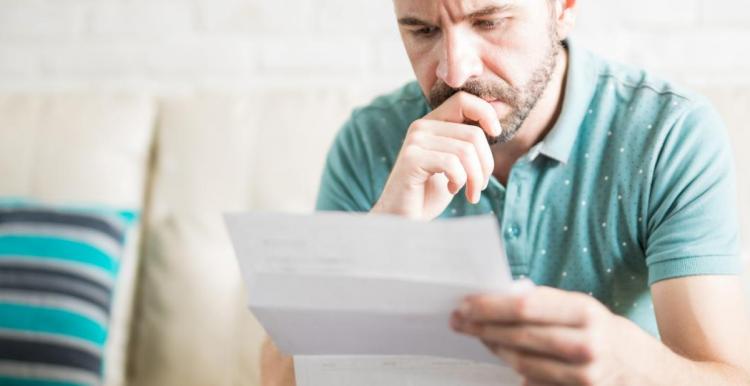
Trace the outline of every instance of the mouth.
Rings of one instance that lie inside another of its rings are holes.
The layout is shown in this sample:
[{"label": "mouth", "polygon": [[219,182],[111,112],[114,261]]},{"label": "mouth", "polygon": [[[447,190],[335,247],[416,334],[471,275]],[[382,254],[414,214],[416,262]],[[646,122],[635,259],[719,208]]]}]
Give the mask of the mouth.
[{"label": "mouth", "polygon": [[500,99],[491,97],[482,97],[482,99],[496,108],[496,110],[500,109],[504,106],[508,107],[508,104],[504,101]]}]

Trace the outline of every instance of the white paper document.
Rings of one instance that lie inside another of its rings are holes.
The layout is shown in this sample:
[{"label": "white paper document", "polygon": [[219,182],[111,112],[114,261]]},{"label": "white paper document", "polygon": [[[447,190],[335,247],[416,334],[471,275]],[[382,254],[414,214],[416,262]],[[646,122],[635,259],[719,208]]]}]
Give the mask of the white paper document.
[{"label": "white paper document", "polygon": [[[425,222],[410,221],[399,217],[327,212],[306,215],[254,212],[226,215],[226,221],[247,289],[249,308],[282,351],[295,357],[298,385],[368,385],[405,384],[417,386],[450,384],[475,385],[517,385],[517,378],[475,338],[455,333],[449,326],[450,314],[467,294],[508,291],[512,280],[502,247],[496,219],[491,215]],[[358,382],[343,382],[348,377],[355,377]],[[363,377],[369,373],[376,378]]]},{"label": "white paper document", "polygon": [[524,380],[509,367],[484,363],[434,357],[392,356],[371,357],[367,356],[294,356],[294,362],[296,382],[297,386],[399,386],[403,385],[416,386],[520,386]]}]

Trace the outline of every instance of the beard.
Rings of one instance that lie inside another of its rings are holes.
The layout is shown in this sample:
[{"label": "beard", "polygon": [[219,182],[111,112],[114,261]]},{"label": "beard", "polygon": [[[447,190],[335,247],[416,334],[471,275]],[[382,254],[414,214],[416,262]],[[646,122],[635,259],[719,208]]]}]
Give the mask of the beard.
[{"label": "beard", "polygon": [[525,85],[519,88],[514,87],[502,80],[486,80],[470,79],[459,88],[452,88],[439,79],[429,92],[428,103],[434,110],[457,92],[463,91],[481,98],[489,100],[499,100],[510,107],[510,111],[505,117],[498,119],[503,130],[498,138],[488,137],[488,141],[491,145],[497,143],[505,143],[512,140],[546,89],[555,70],[558,56],[562,45],[555,32],[550,30],[549,37],[549,47],[541,64],[534,70],[530,79]]}]

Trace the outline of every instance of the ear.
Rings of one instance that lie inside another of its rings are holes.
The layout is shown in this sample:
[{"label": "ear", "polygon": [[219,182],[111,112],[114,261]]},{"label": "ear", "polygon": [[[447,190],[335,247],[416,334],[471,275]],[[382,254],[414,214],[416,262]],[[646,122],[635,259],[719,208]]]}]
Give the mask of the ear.
[{"label": "ear", "polygon": [[559,39],[563,40],[568,37],[575,25],[576,15],[576,0],[555,0],[555,16],[556,28]]}]

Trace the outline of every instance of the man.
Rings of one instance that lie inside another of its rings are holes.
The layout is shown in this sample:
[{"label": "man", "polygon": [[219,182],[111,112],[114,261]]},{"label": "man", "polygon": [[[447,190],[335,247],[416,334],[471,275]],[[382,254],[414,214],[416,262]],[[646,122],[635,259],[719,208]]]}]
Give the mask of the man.
[{"label": "man", "polygon": [[[576,0],[393,0],[401,34],[417,80],[355,112],[330,149],[318,199],[318,209],[394,214],[419,220],[492,213],[497,217],[514,277],[531,279],[536,285],[514,295],[476,295],[468,298],[453,314],[452,325],[457,332],[474,336],[521,374],[529,385],[750,385],[750,331],[739,278],[738,226],[731,155],[722,123],[706,101],[637,70],[609,63],[582,50],[567,38],[574,23]],[[291,382],[291,360],[281,357],[270,342],[264,348],[264,382]]]}]

